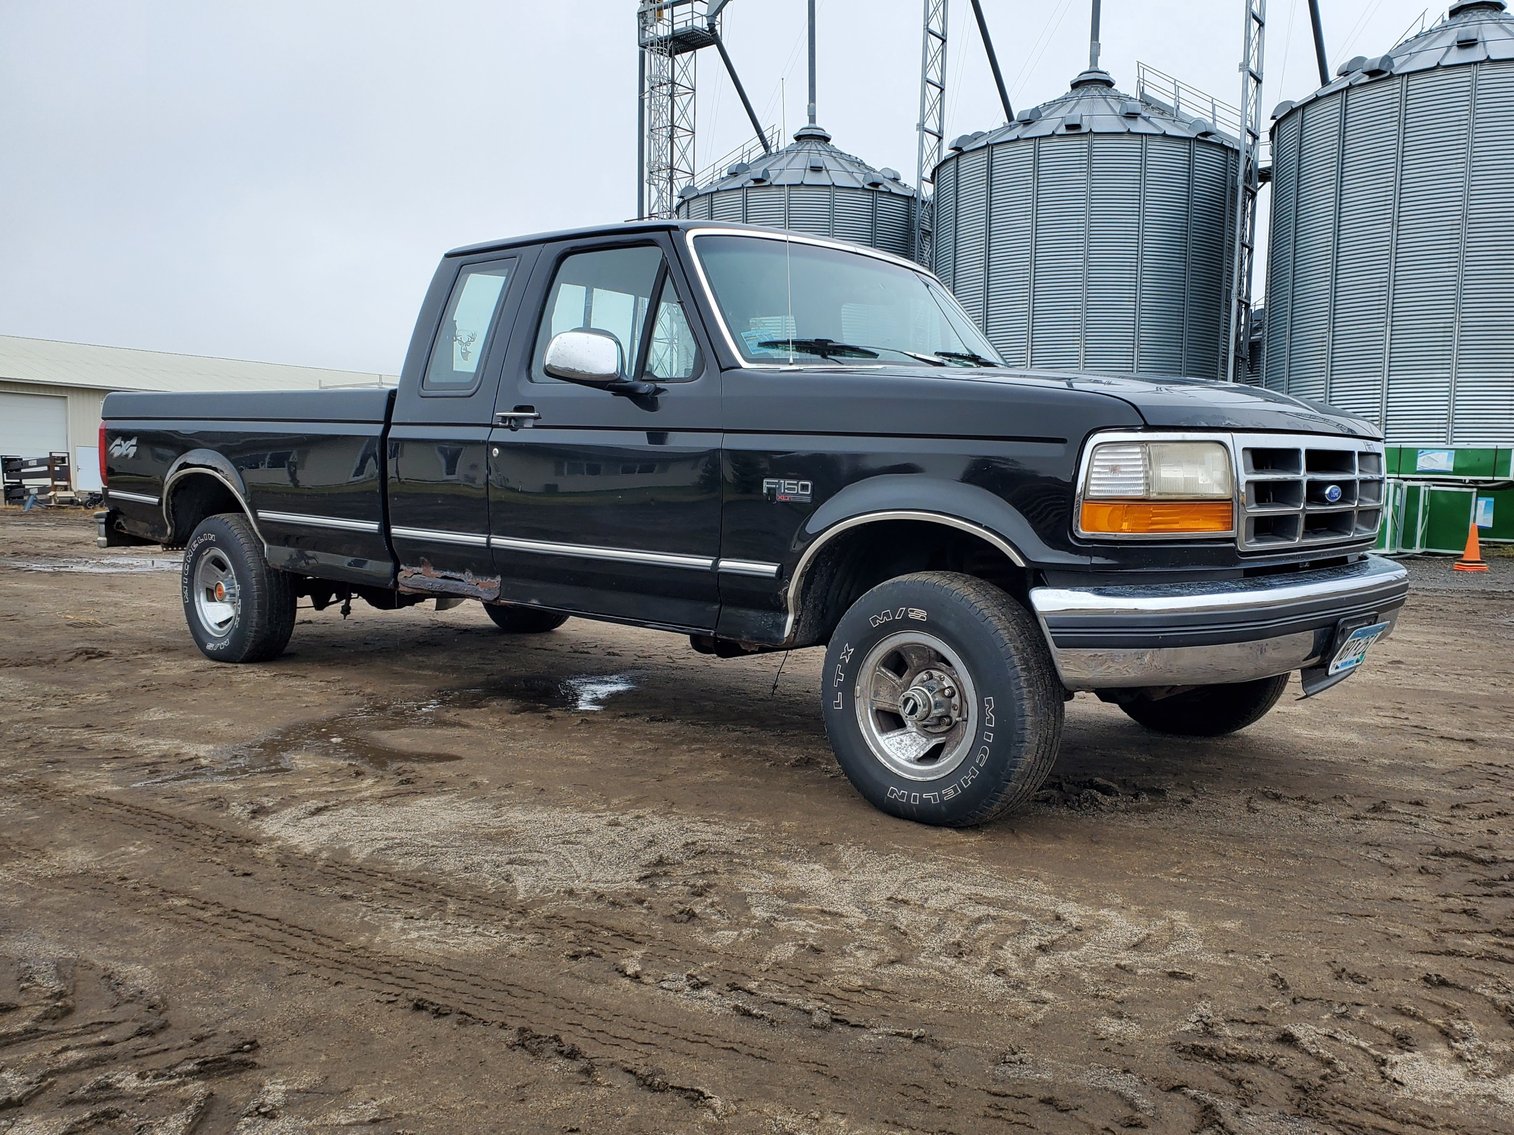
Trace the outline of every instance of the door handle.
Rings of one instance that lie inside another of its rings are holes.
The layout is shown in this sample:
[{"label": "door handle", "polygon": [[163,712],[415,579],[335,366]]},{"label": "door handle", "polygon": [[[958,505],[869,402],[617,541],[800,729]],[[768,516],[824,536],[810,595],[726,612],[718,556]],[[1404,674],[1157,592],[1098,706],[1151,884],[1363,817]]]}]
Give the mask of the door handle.
[{"label": "door handle", "polygon": [[541,418],[542,415],[531,406],[523,406],[511,411],[497,412],[494,416],[494,421],[496,425],[508,427],[514,432]]}]

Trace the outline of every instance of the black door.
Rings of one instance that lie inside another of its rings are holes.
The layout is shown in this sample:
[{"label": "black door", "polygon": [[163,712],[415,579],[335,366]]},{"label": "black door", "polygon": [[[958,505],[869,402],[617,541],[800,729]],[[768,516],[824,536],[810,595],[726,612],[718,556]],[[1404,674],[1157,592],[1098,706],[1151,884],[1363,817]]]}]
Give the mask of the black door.
[{"label": "black door", "polygon": [[531,254],[443,262],[420,319],[439,328],[424,357],[406,359],[406,379],[397,398],[388,447],[388,504],[391,538],[399,565],[398,586],[407,591],[495,599],[500,590],[489,547],[488,454],[493,409],[516,306],[515,295],[525,290]]},{"label": "black door", "polygon": [[[498,427],[490,437],[491,540],[506,599],[686,630],[711,631],[718,615],[717,560],[719,553],[721,494],[718,372],[697,321],[686,314],[687,283],[669,261],[663,245],[650,241],[607,249],[601,240],[590,247],[568,243],[543,249],[524,311],[505,366],[495,411],[514,417],[516,428]],[[626,374],[659,384],[660,394],[630,397],[547,377],[541,366],[551,336],[577,327],[609,331],[621,343]]]}]

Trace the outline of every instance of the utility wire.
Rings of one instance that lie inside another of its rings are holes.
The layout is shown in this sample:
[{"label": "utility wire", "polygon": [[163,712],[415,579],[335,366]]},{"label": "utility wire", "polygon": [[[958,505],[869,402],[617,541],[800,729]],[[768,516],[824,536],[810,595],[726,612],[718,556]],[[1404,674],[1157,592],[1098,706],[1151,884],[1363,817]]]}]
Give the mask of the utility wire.
[{"label": "utility wire", "polygon": [[1279,97],[1274,99],[1272,105],[1276,105],[1286,97],[1287,85],[1287,73],[1294,26],[1294,22],[1299,0],[1292,0],[1289,11],[1284,40],[1282,61],[1278,76],[1279,88]]},{"label": "utility wire", "polygon": [[1350,59],[1350,52],[1360,35],[1366,32],[1369,28],[1371,20],[1382,6],[1383,0],[1374,0],[1363,12],[1353,29],[1352,33],[1347,36],[1342,48],[1342,56]]},{"label": "utility wire", "polygon": [[1034,69],[1048,48],[1067,13],[1072,0],[1063,0],[1054,16],[1049,16],[1047,22],[1032,48],[1032,53],[1023,67],[1020,80],[1012,93],[1011,101],[1017,106],[1020,102],[1020,96],[1032,76]]}]

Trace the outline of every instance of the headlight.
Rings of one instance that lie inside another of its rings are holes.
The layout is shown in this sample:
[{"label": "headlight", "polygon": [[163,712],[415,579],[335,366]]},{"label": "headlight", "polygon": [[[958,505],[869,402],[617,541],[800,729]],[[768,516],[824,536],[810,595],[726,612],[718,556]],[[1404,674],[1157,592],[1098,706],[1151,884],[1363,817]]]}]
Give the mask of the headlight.
[{"label": "headlight", "polygon": [[1082,536],[1145,536],[1156,537],[1226,535],[1234,532],[1234,486],[1230,454],[1225,445],[1217,441],[1118,441],[1096,443],[1086,461],[1078,528]]}]

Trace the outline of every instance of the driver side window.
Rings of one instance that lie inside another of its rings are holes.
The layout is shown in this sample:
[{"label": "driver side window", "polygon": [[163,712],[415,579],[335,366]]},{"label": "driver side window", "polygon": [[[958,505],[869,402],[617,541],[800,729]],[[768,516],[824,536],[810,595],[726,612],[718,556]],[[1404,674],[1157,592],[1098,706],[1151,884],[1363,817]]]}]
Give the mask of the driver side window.
[{"label": "driver side window", "polygon": [[631,377],[646,377],[664,381],[684,381],[697,376],[697,347],[674,286],[665,273],[662,253],[655,245],[587,251],[570,255],[561,262],[552,283],[538,333],[531,368],[532,382],[556,382],[543,370],[543,360],[552,337],[568,330],[594,329],[610,333],[620,345],[624,372]]}]

